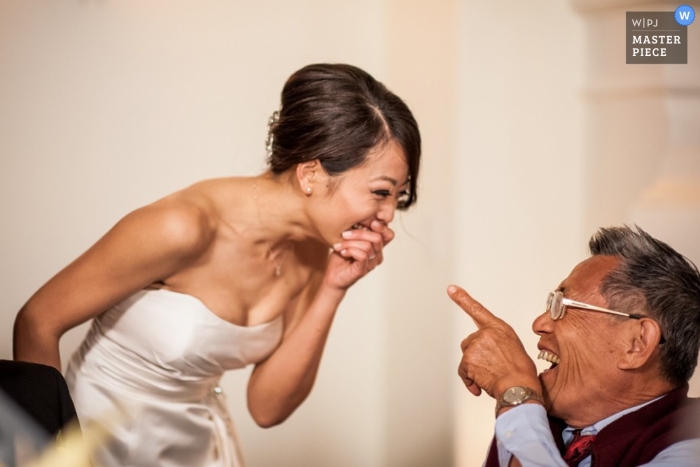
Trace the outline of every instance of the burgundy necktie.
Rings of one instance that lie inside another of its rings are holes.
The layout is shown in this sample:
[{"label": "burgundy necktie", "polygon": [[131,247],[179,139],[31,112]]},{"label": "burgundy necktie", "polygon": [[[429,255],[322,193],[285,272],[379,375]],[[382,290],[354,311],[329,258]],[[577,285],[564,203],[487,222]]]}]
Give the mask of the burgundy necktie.
[{"label": "burgundy necktie", "polygon": [[581,460],[589,456],[595,439],[595,435],[581,435],[581,430],[579,429],[573,431],[574,437],[567,447],[563,459],[569,467],[577,467]]}]

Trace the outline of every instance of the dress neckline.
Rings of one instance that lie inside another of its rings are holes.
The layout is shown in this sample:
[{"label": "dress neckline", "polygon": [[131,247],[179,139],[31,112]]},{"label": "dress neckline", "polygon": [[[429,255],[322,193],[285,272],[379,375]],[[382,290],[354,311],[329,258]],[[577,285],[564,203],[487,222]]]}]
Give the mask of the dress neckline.
[{"label": "dress neckline", "polygon": [[163,292],[172,296],[181,296],[194,301],[210,315],[223,323],[237,328],[248,329],[262,329],[276,324],[282,320],[282,314],[269,321],[249,326],[241,325],[227,320],[218,315],[205,304],[202,300],[195,296],[187,293],[175,291],[164,288],[146,288],[142,290],[143,293],[156,292]]}]

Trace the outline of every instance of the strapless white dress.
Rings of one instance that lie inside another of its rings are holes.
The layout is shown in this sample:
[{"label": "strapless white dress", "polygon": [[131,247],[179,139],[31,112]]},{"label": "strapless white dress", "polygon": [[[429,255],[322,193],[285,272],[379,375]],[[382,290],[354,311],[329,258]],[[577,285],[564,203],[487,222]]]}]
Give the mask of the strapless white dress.
[{"label": "strapless white dress", "polygon": [[214,314],[198,299],[189,295],[161,289],[141,291],[95,318],[85,340],[69,361],[66,377],[81,424],[85,426],[124,409],[132,416],[113,430],[113,441],[98,451],[94,459],[97,466],[106,467],[145,466],[180,467],[240,467],[244,464],[235,430],[228,413],[218,381],[223,372],[258,362],[269,356],[281,340],[283,326],[281,317],[267,323],[250,327],[239,326],[226,321]]}]

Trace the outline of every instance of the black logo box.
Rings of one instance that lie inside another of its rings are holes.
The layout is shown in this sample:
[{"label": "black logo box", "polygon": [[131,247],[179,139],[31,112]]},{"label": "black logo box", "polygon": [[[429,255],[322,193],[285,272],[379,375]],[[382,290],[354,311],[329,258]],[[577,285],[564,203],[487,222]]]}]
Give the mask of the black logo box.
[{"label": "black logo box", "polygon": [[626,12],[626,64],[687,64],[687,26],[682,26],[676,22],[673,12]]}]

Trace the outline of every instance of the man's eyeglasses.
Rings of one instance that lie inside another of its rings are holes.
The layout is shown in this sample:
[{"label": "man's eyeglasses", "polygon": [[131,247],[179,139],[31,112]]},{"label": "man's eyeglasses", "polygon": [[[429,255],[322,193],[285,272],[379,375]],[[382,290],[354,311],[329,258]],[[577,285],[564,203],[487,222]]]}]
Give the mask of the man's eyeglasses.
[{"label": "man's eyeglasses", "polygon": [[566,311],[566,307],[570,307],[592,311],[602,312],[635,319],[640,319],[643,315],[626,313],[603,308],[569,299],[563,297],[563,293],[560,291],[549,292],[546,308],[553,320],[558,320],[564,318]]}]

